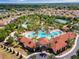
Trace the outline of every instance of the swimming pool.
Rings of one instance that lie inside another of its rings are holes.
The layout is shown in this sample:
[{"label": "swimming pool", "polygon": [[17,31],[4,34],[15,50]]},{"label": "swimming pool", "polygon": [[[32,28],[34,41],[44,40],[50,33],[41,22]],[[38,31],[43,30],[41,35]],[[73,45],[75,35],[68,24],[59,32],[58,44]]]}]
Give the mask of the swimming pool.
[{"label": "swimming pool", "polygon": [[27,32],[25,33],[25,37],[32,38],[36,38],[34,37],[41,38],[46,38],[50,39],[59,35],[62,34],[62,31],[58,30],[51,31],[47,33],[44,31],[40,31],[42,30],[38,31],[38,33],[33,32],[35,31]]},{"label": "swimming pool", "polygon": [[37,37],[39,38],[43,38],[47,37],[47,36],[46,32],[42,31],[38,31]]},{"label": "swimming pool", "polygon": [[53,37],[58,35],[62,33],[61,31],[53,31],[55,32],[50,32],[51,36]]},{"label": "swimming pool", "polygon": [[32,31],[31,32],[27,32],[23,35],[26,37],[30,38],[34,38],[36,35],[36,33]]}]

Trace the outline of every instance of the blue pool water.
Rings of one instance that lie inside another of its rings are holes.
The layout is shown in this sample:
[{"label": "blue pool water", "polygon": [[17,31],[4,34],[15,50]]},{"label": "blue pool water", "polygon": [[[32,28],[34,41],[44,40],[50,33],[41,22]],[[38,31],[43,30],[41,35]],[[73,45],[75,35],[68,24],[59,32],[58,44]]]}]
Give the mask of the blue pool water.
[{"label": "blue pool water", "polygon": [[38,36],[40,38],[45,38],[47,36],[46,32],[42,31],[38,31],[37,37]]},{"label": "blue pool water", "polygon": [[61,34],[63,32],[57,31],[55,32],[49,33],[52,35],[50,36],[55,36]]},{"label": "blue pool water", "polygon": [[25,36],[27,37],[34,38],[35,36],[35,32],[28,32],[30,33],[26,33]]},{"label": "blue pool water", "polygon": [[48,33],[47,33],[44,31],[38,31],[38,33],[32,32],[26,33],[26,35],[24,36],[28,37],[33,38],[37,36],[38,38],[42,38],[49,37],[51,38],[61,34],[63,32],[59,31],[52,31]]}]

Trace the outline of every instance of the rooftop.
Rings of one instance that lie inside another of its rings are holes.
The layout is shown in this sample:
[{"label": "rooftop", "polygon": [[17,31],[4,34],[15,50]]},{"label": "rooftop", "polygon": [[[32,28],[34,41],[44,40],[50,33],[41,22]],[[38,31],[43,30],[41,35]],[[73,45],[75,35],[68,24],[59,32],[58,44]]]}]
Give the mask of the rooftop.
[{"label": "rooftop", "polygon": [[74,39],[76,36],[76,34],[71,32],[67,32],[67,33],[61,35],[57,37],[56,37],[50,41],[50,42],[52,46],[50,47],[55,51],[59,50],[66,46],[67,46],[67,45],[66,41],[70,39]]},{"label": "rooftop", "polygon": [[39,40],[39,44],[44,45],[48,44],[49,42],[50,41],[46,38],[40,38]]},{"label": "rooftop", "polygon": [[23,37],[18,40],[24,44],[24,46],[27,46],[31,48],[33,48],[37,45],[32,41],[33,40],[25,37]]},{"label": "rooftop", "polygon": [[39,38],[38,42],[33,42],[33,39],[28,38],[24,37],[23,37],[18,40],[24,44],[24,46],[28,46],[28,47],[32,48],[36,47],[36,43],[38,43],[43,46],[49,44],[51,44],[51,47],[49,48],[51,48],[55,51],[57,51],[63,48],[64,46],[65,48],[68,44],[66,42],[67,40],[74,39],[76,36],[76,34],[72,32],[66,32],[68,33],[63,33],[63,34],[51,39],[51,40],[46,39],[48,38]]}]

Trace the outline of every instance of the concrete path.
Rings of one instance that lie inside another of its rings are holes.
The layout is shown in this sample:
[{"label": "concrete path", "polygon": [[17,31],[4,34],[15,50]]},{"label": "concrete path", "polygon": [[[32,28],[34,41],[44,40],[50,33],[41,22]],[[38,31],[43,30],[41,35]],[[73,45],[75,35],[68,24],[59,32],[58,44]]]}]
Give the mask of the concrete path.
[{"label": "concrete path", "polygon": [[43,56],[37,55],[36,54],[36,59],[48,59],[48,56],[46,56],[44,57],[45,56],[41,57]]},{"label": "concrete path", "polygon": [[9,37],[13,37],[14,39],[15,40],[16,40],[16,36],[14,34],[18,31],[14,31],[10,33],[9,36],[6,37],[4,41],[5,42],[7,42],[7,39],[9,39]]},{"label": "concrete path", "polygon": [[44,53],[48,56],[52,55],[44,51],[42,52],[38,52],[28,55],[26,59],[30,59],[29,58],[36,55],[36,59],[40,59],[39,58],[43,59],[47,59],[49,57],[44,57],[46,58],[39,56],[39,54]]}]

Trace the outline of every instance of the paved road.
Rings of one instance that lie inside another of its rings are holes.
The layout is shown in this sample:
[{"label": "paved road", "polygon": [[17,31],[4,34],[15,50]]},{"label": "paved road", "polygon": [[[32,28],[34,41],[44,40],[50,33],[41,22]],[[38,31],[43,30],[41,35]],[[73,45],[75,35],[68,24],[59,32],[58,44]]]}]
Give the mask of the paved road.
[{"label": "paved road", "polygon": [[[33,56],[36,56],[35,59],[49,59],[47,58],[51,55],[50,54],[44,51],[41,53],[42,52],[37,52],[32,54],[28,56],[27,55],[27,59],[32,59]],[[40,54],[41,54],[41,55],[40,56]]]},{"label": "paved road", "polygon": [[28,59],[49,59],[48,58],[47,54],[46,56],[40,56],[40,54],[37,54],[35,58],[33,58],[33,55],[32,58],[31,57]]},{"label": "paved road", "polygon": [[77,50],[79,49],[79,37],[77,41],[77,45],[74,50],[75,51],[73,51],[69,54],[64,57],[60,58],[57,59],[72,59],[70,57],[73,55],[75,55]]},{"label": "paved road", "polygon": [[45,56],[36,55],[36,59],[48,59],[48,56],[43,57]]}]

